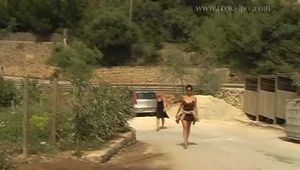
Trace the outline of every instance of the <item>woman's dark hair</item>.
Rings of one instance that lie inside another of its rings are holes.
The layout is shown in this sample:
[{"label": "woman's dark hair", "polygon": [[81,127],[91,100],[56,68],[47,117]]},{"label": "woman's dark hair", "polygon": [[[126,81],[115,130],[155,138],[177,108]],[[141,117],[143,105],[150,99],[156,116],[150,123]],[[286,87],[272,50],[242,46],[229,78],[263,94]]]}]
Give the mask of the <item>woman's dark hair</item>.
[{"label": "woman's dark hair", "polygon": [[192,85],[188,84],[187,86],[186,84],[186,91],[189,87],[192,91],[193,89]]}]

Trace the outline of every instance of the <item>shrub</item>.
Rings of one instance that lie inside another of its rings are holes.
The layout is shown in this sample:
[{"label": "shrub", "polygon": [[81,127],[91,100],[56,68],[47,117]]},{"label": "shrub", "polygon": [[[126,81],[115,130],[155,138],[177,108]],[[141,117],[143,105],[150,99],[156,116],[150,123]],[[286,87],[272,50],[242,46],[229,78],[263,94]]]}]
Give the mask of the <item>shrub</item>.
[{"label": "shrub", "polygon": [[292,75],[292,79],[293,79],[295,85],[300,86],[300,73],[295,73]]},{"label": "shrub", "polygon": [[106,86],[102,86],[98,87],[89,87],[89,92],[85,94],[84,99],[79,105],[75,105],[73,110],[76,116],[75,119],[75,133],[76,139],[82,142],[89,140],[95,140],[99,142],[103,142],[111,138],[112,135],[116,132],[123,132],[128,130],[129,128],[127,121],[133,116],[130,108],[132,104],[129,91],[126,89]]},{"label": "shrub", "polygon": [[17,101],[17,90],[14,85],[13,81],[5,80],[0,80],[0,107],[10,107],[12,101]]},{"label": "shrub", "polygon": [[125,64],[131,60],[131,49],[132,45],[138,41],[138,30],[133,24],[129,23],[128,18],[124,17],[121,13],[114,13],[105,11],[103,12],[99,12],[97,16],[86,26],[85,32],[85,36],[90,46],[94,46],[103,52],[104,56],[102,62],[102,64],[111,66],[116,65],[120,65]]},{"label": "shrub", "polygon": [[49,59],[50,64],[60,67],[63,71],[65,73],[75,82],[83,80],[89,80],[91,76],[93,67],[96,63],[102,59],[102,54],[99,50],[95,49],[91,49],[86,46],[83,42],[77,41],[73,41],[69,46],[65,47],[60,44],[55,46],[54,46],[50,60]]},{"label": "shrub", "polygon": [[29,86],[29,99],[31,104],[34,104],[40,102],[41,98],[41,91],[37,80],[30,80],[29,83],[28,88]]},{"label": "shrub", "polygon": [[[290,72],[290,70],[296,69],[300,62],[298,58],[300,51],[298,47],[299,41],[299,21],[300,11],[298,6],[292,7],[285,6],[281,7],[276,4],[271,5],[272,11],[268,13],[251,13],[243,12],[245,13],[236,12],[225,14],[216,14],[209,17],[205,17],[200,29],[195,29],[193,34],[191,43],[193,48],[198,50],[208,55],[211,60],[218,60],[218,62],[231,66],[232,68],[241,70],[249,73],[251,71],[257,73],[269,74],[281,72]],[[278,7],[278,11],[273,9]]]},{"label": "shrub", "polygon": [[167,41],[185,42],[191,38],[193,29],[194,30],[198,28],[199,18],[194,14],[192,10],[188,8],[183,8],[177,9],[173,8],[175,9],[170,9],[165,12],[165,18],[163,27],[165,30],[165,37]]},{"label": "shrub", "polygon": [[162,38],[163,30],[164,16],[164,12],[159,2],[148,1],[144,1],[146,2],[138,3],[136,6],[133,12],[134,12],[133,17],[133,22],[138,24],[138,25],[141,29],[143,33],[143,35],[142,35],[146,42],[150,42],[154,44],[157,47],[159,47],[161,43],[163,36]]},{"label": "shrub", "polygon": [[199,74],[198,80],[198,84],[200,87],[200,92],[203,94],[208,95],[212,95],[214,96],[219,91],[222,86],[222,85],[224,82],[224,78],[221,73],[214,70],[206,70]]},{"label": "shrub", "polygon": [[154,45],[150,44],[134,44],[132,48],[132,54],[135,59],[138,65],[139,64],[153,64],[157,63],[159,56],[157,49]]},{"label": "shrub", "polygon": [[0,169],[3,170],[9,170],[13,169],[12,158],[11,160],[11,155],[4,150],[3,151],[0,147]]},{"label": "shrub", "polygon": [[11,112],[5,111],[7,112],[2,111],[4,112],[0,112],[0,141],[6,143],[11,143],[15,145],[16,146],[20,146],[22,131],[22,115],[20,111],[15,112]]}]

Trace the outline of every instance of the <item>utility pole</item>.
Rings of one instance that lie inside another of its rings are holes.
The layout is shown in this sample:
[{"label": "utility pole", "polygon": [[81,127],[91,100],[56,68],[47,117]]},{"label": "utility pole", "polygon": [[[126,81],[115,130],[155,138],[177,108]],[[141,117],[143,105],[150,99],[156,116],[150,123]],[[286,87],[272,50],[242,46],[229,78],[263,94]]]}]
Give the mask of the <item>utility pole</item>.
[{"label": "utility pole", "polygon": [[132,18],[133,4],[133,0],[130,0],[130,4],[129,13],[129,22],[131,23],[132,22]]}]

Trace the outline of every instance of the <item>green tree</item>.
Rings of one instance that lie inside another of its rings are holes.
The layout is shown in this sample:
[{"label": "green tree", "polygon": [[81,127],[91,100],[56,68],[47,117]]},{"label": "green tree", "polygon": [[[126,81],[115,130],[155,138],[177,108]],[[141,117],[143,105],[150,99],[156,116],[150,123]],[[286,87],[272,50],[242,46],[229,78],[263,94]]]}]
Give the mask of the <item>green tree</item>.
[{"label": "green tree", "polygon": [[56,15],[60,22],[60,25],[57,26],[69,27],[73,27],[78,26],[79,21],[81,20],[84,14],[84,13],[88,6],[88,1],[84,0],[56,0],[52,1],[54,8],[54,14]]},{"label": "green tree", "polygon": [[200,29],[195,31],[193,35],[192,47],[200,49],[203,54],[210,56],[211,60],[222,62],[222,63],[231,65],[233,67],[241,69],[250,69],[256,67],[256,62],[262,59],[261,53],[263,48],[264,44],[260,36],[264,25],[268,24],[270,20],[268,19],[269,15],[265,14],[261,14],[257,15],[256,14],[240,13],[233,13],[235,14],[223,15],[216,15],[211,18],[206,18],[206,19]]},{"label": "green tree", "polygon": [[161,45],[160,44],[162,40],[162,35],[164,31],[163,29],[164,17],[164,12],[162,8],[158,2],[148,1],[145,2],[137,4],[135,8],[134,7],[133,19],[134,23],[138,24],[143,33],[145,41],[150,42],[151,42],[157,46],[157,47]]},{"label": "green tree", "polygon": [[183,0],[152,0],[158,2],[159,2],[162,8],[163,9],[165,10],[173,8],[182,7],[184,5]]},{"label": "green tree", "polygon": [[96,49],[92,49],[88,48],[85,44],[79,41],[75,41],[70,44],[70,46],[65,47],[62,45],[58,45],[53,48],[52,55],[49,61],[51,64],[61,68],[71,79],[74,83],[85,81],[87,81],[91,78],[93,66],[100,60],[101,62],[102,56],[102,55],[100,51]]},{"label": "green tree", "polygon": [[132,45],[136,43],[139,37],[138,30],[134,25],[129,23],[128,18],[124,17],[117,13],[107,12],[100,12],[98,16],[86,27],[85,32],[85,36],[90,46],[94,46],[103,52],[104,55],[102,64],[107,65],[120,65],[128,63],[132,58],[131,51]]},{"label": "green tree", "polygon": [[282,7],[279,11],[267,13],[243,13],[237,12],[225,15],[226,14],[217,14],[211,17],[207,17],[199,30],[194,30],[191,43],[193,48],[199,50],[206,55],[212,60],[227,64],[234,68],[238,68],[247,72],[252,72],[268,74],[278,72],[290,72],[297,68],[299,64],[299,54],[300,50],[299,45],[299,20],[300,12],[299,7]]},{"label": "green tree", "polygon": [[7,80],[0,80],[0,107],[10,107],[12,102],[14,101],[16,104],[17,99],[17,95],[18,95],[16,87],[14,86],[14,82]]},{"label": "green tree", "polygon": [[52,15],[52,8],[51,4],[49,0],[42,1],[34,0],[22,0],[24,1],[11,0],[8,5],[8,9],[11,16],[17,19],[18,26],[18,30],[23,31],[45,32],[48,32],[53,31],[54,27],[51,23]]},{"label": "green tree", "polygon": [[165,21],[163,26],[165,30],[166,35],[165,35],[167,40],[170,41],[177,41],[181,42],[183,41],[187,41],[191,36],[192,31],[198,27],[200,21],[198,17],[193,13],[192,9],[186,8],[181,8],[177,9],[173,8],[165,12]]},{"label": "green tree", "polygon": [[10,17],[8,13],[7,8],[4,4],[0,4],[0,29],[6,28],[8,25],[8,23],[10,19]]},{"label": "green tree", "polygon": [[298,65],[300,64],[300,60],[298,56],[300,55],[300,18],[299,20],[300,14],[300,7],[296,8],[285,8],[278,13],[274,18],[273,16],[273,22],[265,27],[262,33],[262,39],[265,43],[264,49],[263,58],[258,64],[258,68],[260,72],[266,73],[275,72],[291,72],[296,69],[298,69]]},{"label": "green tree", "polygon": [[9,17],[16,18],[17,22],[17,31],[29,31],[37,33],[48,33],[52,32],[61,27],[71,27],[77,25],[83,14],[83,13],[87,6],[87,1],[81,0],[42,0],[44,1],[36,0],[21,0],[23,1],[15,0],[10,0],[7,5],[7,9]]}]

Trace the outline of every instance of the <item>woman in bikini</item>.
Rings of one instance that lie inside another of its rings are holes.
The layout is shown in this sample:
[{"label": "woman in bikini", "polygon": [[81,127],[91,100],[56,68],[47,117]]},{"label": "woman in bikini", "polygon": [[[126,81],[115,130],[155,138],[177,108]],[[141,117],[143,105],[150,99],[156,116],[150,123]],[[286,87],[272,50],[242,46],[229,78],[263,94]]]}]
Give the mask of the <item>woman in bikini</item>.
[{"label": "woman in bikini", "polygon": [[199,121],[198,116],[197,102],[197,98],[193,95],[192,90],[193,92],[193,88],[191,85],[187,85],[186,88],[186,90],[187,94],[181,98],[181,103],[176,115],[176,121],[178,124],[180,120],[182,122],[183,130],[184,148],[187,149],[188,145],[188,141],[190,133],[190,129],[192,122],[193,124],[197,121]]}]

